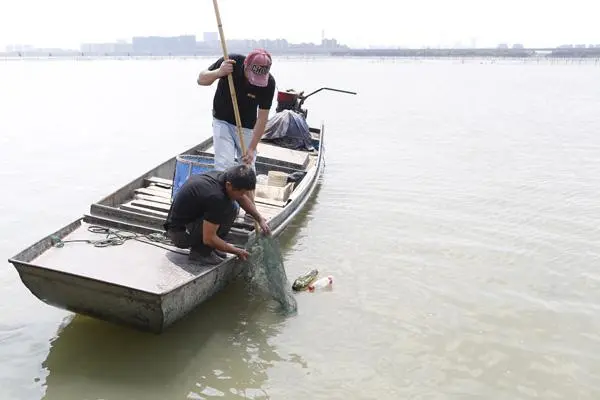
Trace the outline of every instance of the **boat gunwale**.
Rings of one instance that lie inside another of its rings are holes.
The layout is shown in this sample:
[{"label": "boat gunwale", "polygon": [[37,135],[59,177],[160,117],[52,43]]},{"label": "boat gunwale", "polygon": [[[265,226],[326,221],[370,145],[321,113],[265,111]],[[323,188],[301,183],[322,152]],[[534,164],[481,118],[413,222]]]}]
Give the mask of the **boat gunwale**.
[{"label": "boat gunwale", "polygon": [[176,162],[177,156],[181,155],[192,154],[197,151],[208,148],[212,144],[213,138],[211,136],[181,153],[177,154],[162,162],[161,164],[157,165],[139,176],[123,185],[119,188],[96,202],[92,203],[92,205],[102,205],[116,209],[118,208],[108,205],[114,201],[110,201],[119,195],[128,196],[136,189],[130,189],[133,187],[137,188],[141,187],[140,183],[144,182],[144,180],[153,176],[159,170],[166,167],[171,163]]},{"label": "boat gunwale", "polygon": [[[211,136],[200,143],[152,168],[90,206],[90,214],[84,214],[56,231],[39,240],[7,260],[14,265],[23,281],[23,274],[36,278],[47,278],[58,282],[79,281],[86,287],[92,283],[92,290],[106,293],[111,296],[120,297],[120,292],[131,293],[140,302],[159,306],[169,297],[200,280],[207,275],[241,261],[238,257],[230,256],[218,265],[210,266],[203,266],[203,270],[200,274],[191,276],[176,285],[160,291],[150,291],[71,272],[58,270],[31,262],[53,247],[52,237],[58,235],[61,239],[82,227],[82,221],[88,224],[102,226],[110,228],[112,224],[120,225],[120,230],[135,230],[135,228],[159,232],[165,230],[156,226],[160,218],[120,209],[112,206],[115,196],[130,196],[134,191],[133,187],[156,175],[157,171],[174,162],[179,154],[191,154],[206,149],[212,142]],[[324,168],[324,123],[321,122],[320,129],[311,128],[312,132],[319,133],[318,155],[313,165],[295,170],[307,173],[300,184],[292,193],[294,197],[281,206],[272,206],[280,208],[269,224],[275,238],[282,233],[296,215],[302,210],[318,184]],[[256,238],[256,231],[246,231],[238,228],[236,234],[241,235],[246,245]],[[99,208],[105,208],[112,211],[119,211],[114,215],[93,212]],[[290,168],[284,165],[271,164],[275,167]],[[133,215],[133,221],[123,215],[124,214]],[[41,251],[34,251],[36,246],[41,246]],[[165,247],[166,252],[174,250]],[[59,307],[68,310],[64,304]],[[45,299],[39,299],[47,303]],[[93,222],[95,218],[100,219]],[[304,187],[300,186],[305,182]]]},{"label": "boat gunwale", "polygon": [[[30,276],[46,277],[46,274],[54,275],[58,277],[65,276],[71,277],[75,280],[80,280],[84,282],[92,282],[98,284],[102,287],[109,288],[117,288],[123,290],[139,293],[144,295],[144,302],[149,303],[155,303],[162,298],[162,293],[157,293],[120,284],[94,278],[87,276],[65,271],[61,271],[40,265],[28,262],[9,259],[13,265],[18,266],[17,270],[20,274],[21,272],[26,273]],[[31,271],[25,271],[20,268],[25,267],[31,269]],[[99,291],[110,292],[110,290],[100,290],[96,289],[93,291]],[[56,279],[56,281],[65,281],[62,279]],[[114,292],[115,297],[119,295]],[[37,271],[44,271],[41,273]],[[71,281],[66,283],[73,283]]]},{"label": "boat gunwale", "polygon": [[[132,187],[142,188],[140,183],[147,179],[152,177],[156,172],[162,168],[166,167],[169,163],[176,162],[178,156],[183,155],[211,154],[205,152],[213,143],[213,137],[210,136],[201,142],[191,147],[184,151],[173,156],[152,168],[144,173],[124,184],[118,189],[91,204],[94,205],[103,205],[112,208],[119,209],[109,205],[116,196],[124,194],[128,196],[136,189],[131,190]],[[261,156],[257,154],[257,163],[278,168],[297,171],[307,171],[308,167],[280,160]],[[318,134],[319,149],[318,152],[321,152],[323,129],[323,121],[320,128],[309,127],[310,132]],[[146,216],[147,215],[131,212],[133,214]]]},{"label": "boat gunwale", "polygon": [[[80,279],[101,284],[111,287],[117,287],[122,289],[129,290],[149,295],[155,298],[161,298],[173,291],[202,277],[228,262],[237,259],[234,257],[230,257],[222,263],[212,266],[201,266],[205,269],[198,275],[193,276],[182,284],[160,292],[156,292],[135,288],[121,284],[95,278],[67,271],[58,270],[28,261],[25,261],[24,257],[18,257],[36,246],[50,240],[52,236],[55,236],[57,232],[63,232],[65,229],[73,226],[74,228],[61,237],[64,237],[82,227],[82,221],[85,222],[85,217],[81,217],[64,226],[56,232],[46,236],[16,255],[7,260],[14,265],[19,273],[22,272],[19,267],[23,266],[31,268],[31,272],[27,272],[31,275],[43,277],[44,273],[37,273],[37,270],[45,271],[58,276],[66,276],[73,277],[75,280]],[[35,259],[43,253],[49,250],[50,246],[34,257]],[[173,251],[170,249],[164,248],[165,251]]]},{"label": "boat gunwale", "polygon": [[[41,245],[44,241],[48,241],[53,236],[58,236],[69,227],[73,226],[73,229],[61,236],[63,237],[81,226],[81,221],[86,222],[86,218],[112,219],[108,215],[92,213],[84,214],[53,232],[36,241],[8,259],[9,262],[27,262],[23,256],[37,245]],[[163,220],[160,218],[120,209],[101,203],[104,203],[119,192],[127,189],[127,187],[138,181],[142,181],[152,176],[155,171],[176,159],[177,156],[174,156],[124,185],[111,194],[92,204],[92,206],[100,206],[107,209],[114,210],[118,210],[127,214],[141,217],[147,221],[152,221],[157,222]],[[321,121],[321,127],[318,131],[319,135],[319,146],[317,163],[312,168],[319,168],[323,155],[323,139],[324,125]],[[280,207],[281,211],[276,216],[280,215],[287,209],[294,208],[294,202],[300,198],[304,198],[307,189],[303,189],[297,197]],[[196,151],[200,148],[205,148],[206,145],[212,143],[212,136],[202,142],[190,148],[181,154],[188,154]],[[164,231],[164,229],[159,229],[151,225],[143,223],[135,226],[156,232]],[[114,219],[110,222],[130,227],[134,224],[127,220],[122,220]],[[271,229],[276,229],[288,219],[287,216],[283,222],[275,224]],[[255,233],[252,231],[245,233],[249,240]],[[36,258],[48,249],[49,247],[42,252],[33,257]],[[318,172],[312,179],[314,180],[318,179]],[[314,181],[310,186],[314,189]],[[317,128],[310,128],[316,131]]]},{"label": "boat gunwale", "polygon": [[[84,217],[79,217],[51,233],[36,241],[32,244],[18,252],[15,256],[9,257],[8,261],[12,263],[13,261],[20,262],[26,262],[28,263],[32,260],[38,257],[45,252],[52,246],[51,242],[53,237],[63,238],[81,227],[81,222]],[[26,255],[39,246],[44,249],[31,257]]]},{"label": "boat gunwale", "polygon": [[[323,155],[324,151],[323,142],[323,134],[324,128],[322,123],[319,151],[317,162],[312,168],[315,168],[315,173],[311,180],[295,199],[283,206],[277,216],[284,214],[288,210],[292,210],[280,221],[272,225],[268,223],[274,237],[279,236],[303,206],[313,193],[323,169]],[[201,276],[197,276],[185,281],[169,290],[168,292],[163,292],[164,295],[186,286],[192,283]],[[230,263],[240,261],[237,257],[233,256],[228,258],[213,268],[207,269],[207,272],[227,265]],[[247,233],[247,242],[250,243],[255,239],[256,235],[255,231]]]},{"label": "boat gunwale", "polygon": [[324,154],[325,150],[324,145],[324,123],[321,122],[319,145],[319,155],[315,167],[315,173],[309,187],[302,191],[302,195],[294,198],[289,204],[290,205],[295,201],[299,201],[299,202],[290,214],[276,227],[272,229],[272,233],[275,237],[282,233],[283,229],[288,226],[291,221],[304,207],[309,198],[312,196],[318,184],[324,168]]},{"label": "boat gunwale", "polygon": [[[125,184],[115,191],[90,205],[89,212],[90,216],[103,217],[108,219],[117,220],[125,224],[139,225],[143,227],[159,231],[163,231],[164,218],[120,208],[123,200],[133,197],[136,189],[144,188],[143,182],[157,174],[159,170],[175,162],[179,155],[210,155],[205,151],[214,143],[211,136],[196,145],[172,157]],[[257,164],[263,165],[268,168],[290,172],[307,172],[311,167],[290,163],[278,159],[257,156]],[[233,227],[232,231],[238,236],[248,240],[253,233],[253,229],[247,230]],[[320,157],[322,143],[323,121],[320,128],[310,128],[312,133],[318,133],[319,146],[318,151]],[[277,216],[291,204],[289,200],[281,206],[282,211],[278,212]],[[290,196],[295,196],[296,188]],[[112,205],[118,203],[120,205]]]}]

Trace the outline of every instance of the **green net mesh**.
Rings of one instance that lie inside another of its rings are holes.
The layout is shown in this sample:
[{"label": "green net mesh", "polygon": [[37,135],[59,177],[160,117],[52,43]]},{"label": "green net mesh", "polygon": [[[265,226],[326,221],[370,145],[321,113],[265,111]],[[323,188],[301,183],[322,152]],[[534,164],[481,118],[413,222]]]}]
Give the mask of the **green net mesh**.
[{"label": "green net mesh", "polygon": [[285,271],[283,260],[279,245],[278,240],[273,237],[258,235],[257,239],[247,245],[246,249],[250,254],[246,271],[246,278],[250,285],[250,289],[268,297],[276,301],[281,311],[286,314],[291,314],[297,312],[297,303],[295,299]]}]

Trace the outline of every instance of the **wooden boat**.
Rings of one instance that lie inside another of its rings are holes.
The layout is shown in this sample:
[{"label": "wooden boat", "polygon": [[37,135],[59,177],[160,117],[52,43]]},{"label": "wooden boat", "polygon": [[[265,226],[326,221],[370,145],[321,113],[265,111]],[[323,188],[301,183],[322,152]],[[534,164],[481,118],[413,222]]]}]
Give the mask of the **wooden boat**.
[{"label": "wooden boat", "polygon": [[[77,313],[151,332],[160,333],[219,291],[241,272],[244,263],[232,254],[217,266],[204,266],[188,260],[187,250],[176,248],[160,240],[170,203],[178,165],[190,158],[200,159],[208,166],[214,156],[211,137],[201,143],[151,169],[101,200],[91,205],[89,212],[32,245],[10,259],[25,286],[38,298],[48,304]],[[277,237],[304,206],[313,193],[323,170],[325,129],[323,123],[319,128],[309,128],[314,151],[294,150],[263,141],[259,144],[256,166],[257,176],[276,171],[303,176],[299,181],[290,183],[282,193],[282,189],[257,191],[256,202],[257,208],[267,219],[273,235]],[[236,245],[244,246],[255,237],[254,224],[248,222],[240,215],[226,240]],[[286,105],[281,102],[277,112],[287,109],[298,109],[306,118],[306,111],[299,107],[307,96],[295,95],[294,101]],[[287,99],[289,93],[280,92],[278,98]],[[278,196],[267,195],[274,191]]]}]

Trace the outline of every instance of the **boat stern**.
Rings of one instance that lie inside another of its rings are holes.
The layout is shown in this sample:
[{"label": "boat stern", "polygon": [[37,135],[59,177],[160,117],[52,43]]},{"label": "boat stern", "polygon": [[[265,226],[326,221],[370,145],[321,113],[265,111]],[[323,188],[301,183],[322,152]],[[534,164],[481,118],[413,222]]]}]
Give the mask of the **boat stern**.
[{"label": "boat stern", "polygon": [[[40,300],[47,304],[58,308],[111,322],[135,327],[143,331],[160,332],[164,329],[164,316],[162,312],[161,296],[133,288],[123,286],[63,270],[51,261],[49,254],[53,251],[68,251],[72,249],[57,248],[56,244],[83,229],[82,219],[78,219],[30,246],[8,260],[15,268],[22,282],[31,293]],[[81,246],[92,247],[88,243]]]}]

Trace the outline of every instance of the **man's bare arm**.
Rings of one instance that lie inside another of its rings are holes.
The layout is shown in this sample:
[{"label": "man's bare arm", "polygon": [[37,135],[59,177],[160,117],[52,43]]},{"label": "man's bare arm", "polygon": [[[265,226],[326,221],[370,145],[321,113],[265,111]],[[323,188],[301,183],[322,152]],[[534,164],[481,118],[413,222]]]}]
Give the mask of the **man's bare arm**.
[{"label": "man's bare arm", "polygon": [[259,109],[257,115],[257,119],[254,128],[253,136],[251,142],[248,146],[249,149],[256,151],[258,145],[265,131],[266,124],[268,119],[269,110]]},{"label": "man's bare arm", "polygon": [[259,213],[253,202],[248,196],[249,195],[245,195],[240,199],[238,201],[239,205],[249,214],[257,221],[259,221],[263,219],[262,215]]},{"label": "man's bare arm", "polygon": [[217,235],[217,230],[219,226],[205,220],[203,222],[203,243],[206,245],[219,250],[239,256],[247,255],[246,251],[238,248],[228,243],[222,239]]},{"label": "man's bare arm", "polygon": [[229,59],[222,62],[219,68],[212,71],[208,70],[208,69],[201,72],[197,80],[197,83],[202,86],[210,86],[214,81],[218,79],[226,76],[233,71],[233,65],[235,64],[235,60]]},{"label": "man's bare arm", "polygon": [[218,69],[213,71],[205,70],[201,72],[200,73],[197,81],[198,85],[205,86],[210,86],[213,82],[221,77],[219,74],[220,73]]}]

